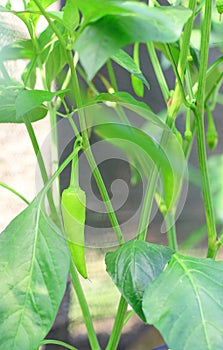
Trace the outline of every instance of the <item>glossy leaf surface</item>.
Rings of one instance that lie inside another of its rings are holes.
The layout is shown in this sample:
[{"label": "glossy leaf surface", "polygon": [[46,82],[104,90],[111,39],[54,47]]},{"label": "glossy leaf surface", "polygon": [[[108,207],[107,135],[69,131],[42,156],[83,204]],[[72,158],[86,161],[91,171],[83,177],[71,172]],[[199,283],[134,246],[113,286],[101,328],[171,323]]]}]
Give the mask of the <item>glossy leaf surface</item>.
[{"label": "glossy leaf surface", "polygon": [[142,73],[140,69],[136,64],[130,55],[129,55],[123,50],[119,50],[116,54],[111,57],[115,62],[121,66],[135,77],[141,81],[149,90],[150,88],[149,82],[146,79]]},{"label": "glossy leaf surface", "polygon": [[[17,119],[16,114],[16,100],[18,96],[22,93],[23,89],[21,85],[11,82],[12,85],[7,85],[7,83],[3,81],[1,85],[1,81],[0,83],[0,97],[1,95],[0,104],[0,123],[23,123],[24,121],[22,117]],[[43,106],[40,103],[40,105],[33,108],[28,111],[29,112],[24,113],[24,117],[29,119],[30,122],[34,122],[41,119],[45,117],[47,113],[47,109]],[[21,105],[21,108],[26,108],[25,106]]]},{"label": "glossy leaf surface", "polygon": [[[177,40],[181,33],[183,26],[191,14],[191,11],[182,7],[176,8],[167,7],[154,8],[148,7],[146,4],[128,1],[123,2],[111,1],[97,1],[98,10],[92,8],[94,1],[90,6],[90,1],[85,1],[84,5],[80,4],[80,9],[87,12],[87,22],[86,26],[81,33],[75,44],[75,48],[79,54],[81,62],[87,74],[89,79],[92,79],[97,71],[101,68],[108,58],[115,54],[121,48],[131,43],[138,42],[158,41],[161,42],[173,42]],[[85,9],[89,3],[90,10]]]},{"label": "glossy leaf surface", "polygon": [[142,241],[135,240],[124,244],[121,248],[114,252],[107,253],[106,258],[106,267],[107,271],[123,296],[141,318],[145,321],[145,317],[142,310],[142,302],[144,291],[153,280],[160,274],[171,257],[174,251],[165,246],[157,245]]},{"label": "glossy leaf surface", "polygon": [[195,349],[210,350],[221,349],[223,342],[223,295],[222,291],[223,287],[223,262],[210,259],[188,257],[178,254],[174,254],[169,262],[168,266],[146,290],[143,299],[143,309],[147,322],[154,325],[161,333],[171,350],[188,350]]},{"label": "glossy leaf surface", "polygon": [[1,317],[0,328],[1,339],[0,344],[0,349],[25,350],[36,349],[39,343],[47,334],[55,318],[66,287],[67,276],[69,269],[69,255],[66,242],[61,233],[57,228],[47,217],[45,213],[40,206],[39,196],[29,206],[14,219],[0,235],[0,276],[1,280],[0,299],[0,313]]},{"label": "glossy leaf surface", "polygon": [[15,102],[16,112],[16,116],[18,119],[29,112],[38,107],[44,102],[48,102],[50,101],[56,96],[64,93],[64,91],[51,92],[43,90],[25,90],[18,94],[18,95]]}]

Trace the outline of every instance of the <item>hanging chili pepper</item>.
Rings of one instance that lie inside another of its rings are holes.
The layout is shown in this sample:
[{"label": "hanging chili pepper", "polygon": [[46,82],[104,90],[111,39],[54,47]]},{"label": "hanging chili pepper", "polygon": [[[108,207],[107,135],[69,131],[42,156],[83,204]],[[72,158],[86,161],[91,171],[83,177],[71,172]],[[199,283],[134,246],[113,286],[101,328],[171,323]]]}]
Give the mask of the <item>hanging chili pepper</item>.
[{"label": "hanging chili pepper", "polygon": [[223,0],[216,0],[216,7],[219,14],[222,14],[223,12]]},{"label": "hanging chili pepper", "polygon": [[[65,233],[67,237],[68,243],[68,247],[70,252],[71,258],[80,274],[85,278],[87,278],[87,272],[85,258],[84,235],[86,212],[86,195],[84,191],[80,188],[78,178],[78,153],[72,163],[72,168],[71,175],[70,186],[63,191],[62,194],[61,207]],[[75,142],[74,149],[78,144],[80,148],[80,138]]]},{"label": "hanging chili pepper", "polygon": [[209,149],[212,151],[214,150],[217,145],[218,141],[218,134],[215,125],[213,117],[211,110],[209,106],[206,106],[207,115],[208,121],[208,126],[206,135],[206,139],[208,144]]}]

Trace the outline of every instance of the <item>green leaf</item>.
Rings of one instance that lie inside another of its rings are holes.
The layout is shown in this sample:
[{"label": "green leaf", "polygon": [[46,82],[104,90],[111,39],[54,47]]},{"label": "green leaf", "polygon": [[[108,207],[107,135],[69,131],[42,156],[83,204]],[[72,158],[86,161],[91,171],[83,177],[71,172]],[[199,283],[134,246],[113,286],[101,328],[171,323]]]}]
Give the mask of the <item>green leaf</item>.
[{"label": "green leaf", "polygon": [[[123,149],[133,149],[138,155],[144,159],[147,157],[147,162],[153,161],[154,165],[160,170],[161,169],[164,179],[165,193],[166,197],[167,209],[172,205],[173,198],[173,194],[176,193],[172,191],[175,185],[175,173],[171,163],[169,161],[168,157],[165,152],[162,148],[158,148],[157,146],[151,137],[140,130],[129,125],[125,125],[120,123],[105,123],[94,126],[95,133],[104,139],[108,142],[118,147],[123,147]],[[147,172],[147,176],[149,175]]]},{"label": "green leaf", "polygon": [[126,108],[136,113],[142,117],[143,118],[153,123],[159,127],[163,130],[168,130],[168,128],[160,119],[156,114],[152,112],[149,106],[145,103],[141,101],[139,101],[132,97],[130,93],[124,92],[117,92],[112,94],[108,93],[103,93],[98,95],[93,101],[98,102],[112,102],[117,103]]},{"label": "green leaf", "polygon": [[[53,48],[54,42],[56,41],[54,32],[50,26],[46,26],[48,27],[43,31],[40,34],[37,40],[38,42],[39,49],[41,61],[42,65],[45,62],[49,54],[49,53]],[[55,20],[54,24],[60,32],[62,36],[63,35],[65,34],[65,29],[64,25],[56,21]],[[50,43],[51,45],[48,44]]]},{"label": "green leaf", "polygon": [[17,97],[15,102],[16,110],[16,118],[19,118],[18,119],[41,105],[42,105],[43,102],[47,102],[51,101],[54,97],[62,94],[66,91],[65,90],[61,90],[56,92],[51,92],[43,90],[24,90],[20,93],[19,93]]},{"label": "green leaf", "polygon": [[221,349],[223,342],[223,295],[222,291],[223,287],[223,262],[210,259],[188,257],[178,254],[174,254],[169,262],[168,266],[146,290],[143,299],[143,310],[147,322],[154,325],[160,332],[171,350],[189,350],[193,349],[212,350]]},{"label": "green leaf", "polygon": [[22,73],[21,77],[27,88],[33,89],[35,88],[37,75],[36,68],[37,68],[36,61],[37,59],[35,55],[31,61],[27,64]]},{"label": "green leaf", "polygon": [[11,60],[26,59],[30,59],[33,57],[34,53],[32,42],[31,40],[17,40],[3,47],[0,52],[0,60],[2,61]]},{"label": "green leaf", "polygon": [[223,224],[223,155],[215,155],[208,158],[208,167],[210,183],[211,190],[214,208],[216,222],[220,224],[220,223]]},{"label": "green leaf", "polygon": [[216,89],[219,85],[223,77],[223,56],[222,56],[212,64],[209,68],[207,72],[206,80],[205,93],[205,102],[206,104],[211,95]]},{"label": "green leaf", "polygon": [[[93,23],[91,18],[88,23],[79,36],[75,44],[75,48],[79,54],[81,62],[90,80],[94,77],[95,73],[99,70],[109,57],[113,55],[121,48],[131,43],[138,42],[158,41],[163,42],[173,42],[177,40],[181,33],[183,26],[191,15],[191,11],[181,7],[175,7],[163,6],[159,8],[150,8],[146,4],[128,1],[122,2],[110,1],[104,3],[104,9],[100,13],[93,12]],[[91,1],[85,1],[86,6]]]},{"label": "green leaf", "polygon": [[[0,123],[24,123],[23,118],[17,118],[16,115],[16,100],[19,95],[23,89],[23,87],[19,84],[12,81],[9,83],[4,81],[0,81]],[[43,106],[39,106],[26,113],[25,113],[24,117],[29,119],[31,123],[41,119],[45,117],[47,113],[47,109]]]},{"label": "green leaf", "polygon": [[149,89],[150,89],[150,87],[149,83],[146,79],[142,73],[140,69],[136,64],[130,55],[128,55],[125,51],[121,50],[119,50],[116,54],[111,57],[115,62],[125,69],[131,74],[137,78]]},{"label": "green leaf", "polygon": [[[187,165],[182,148],[175,135],[162,121],[158,116],[153,113],[145,103],[137,101],[128,93],[123,92],[111,94],[101,94],[93,101],[114,102],[119,106],[125,107],[125,111],[128,116],[128,110],[132,111],[150,122],[147,127],[146,133],[141,130],[131,126],[129,120],[121,121],[119,117],[114,118],[105,110],[100,113],[95,110],[93,114],[95,123],[93,123],[95,132],[101,137],[117,147],[122,149],[135,164],[140,165],[145,176],[149,177],[151,170],[151,159],[157,167],[161,169],[161,179],[163,184],[162,195],[168,209],[173,209],[176,205],[182,182],[187,176]],[[166,131],[165,143],[160,143],[163,131]],[[101,125],[96,125],[99,121]],[[109,122],[112,125],[109,127]]]},{"label": "green leaf", "polygon": [[69,267],[69,255],[66,242],[58,229],[48,218],[40,205],[40,197],[38,196],[25,210],[16,217],[0,235],[0,276],[1,280],[0,299],[0,313],[1,317],[0,328],[1,339],[0,348],[2,350],[8,349],[13,350],[27,350],[36,349],[39,343],[47,334],[53,323],[66,288],[66,284]]},{"label": "green leaf", "polygon": [[65,65],[67,61],[67,58],[66,53],[64,49],[61,45],[59,41],[58,40],[55,44],[46,61],[46,76],[47,86],[50,88],[51,83],[61,71]]},{"label": "green leaf", "polygon": [[142,302],[144,291],[152,281],[156,279],[158,275],[162,272],[166,264],[170,259],[174,251],[169,248],[142,241],[135,240],[124,244],[121,248],[114,252],[110,252],[106,254],[106,269],[115,284],[128,303],[132,306],[136,313],[145,321],[145,317],[142,310]]},{"label": "green leaf", "polygon": [[79,25],[80,18],[76,2],[76,0],[67,0],[65,5],[63,9],[63,20],[65,27],[72,31],[73,30]]}]

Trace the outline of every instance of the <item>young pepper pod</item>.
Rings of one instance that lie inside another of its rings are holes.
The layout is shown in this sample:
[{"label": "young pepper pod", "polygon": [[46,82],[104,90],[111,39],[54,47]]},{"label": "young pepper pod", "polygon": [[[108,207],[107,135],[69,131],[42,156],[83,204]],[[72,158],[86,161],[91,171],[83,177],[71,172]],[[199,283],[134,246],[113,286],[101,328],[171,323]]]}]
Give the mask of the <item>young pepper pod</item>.
[{"label": "young pepper pod", "polygon": [[86,195],[84,191],[80,187],[78,188],[69,187],[64,190],[62,194],[61,207],[65,233],[67,237],[68,242],[68,246],[70,253],[72,259],[77,269],[81,275],[85,278],[87,278],[87,274],[85,258],[84,239],[84,235],[86,212]]},{"label": "young pepper pod", "polygon": [[216,6],[217,10],[220,15],[223,13],[223,0],[216,0]]},{"label": "young pepper pod", "polygon": [[70,256],[78,271],[84,278],[87,278],[87,272],[85,259],[84,234],[85,227],[86,209],[86,195],[84,191],[80,188],[79,184],[78,161],[78,153],[82,147],[82,138],[78,137],[74,144],[74,150],[77,151],[72,163],[70,181],[70,186],[62,192],[61,207],[62,215],[64,224],[64,228],[68,243],[68,247],[70,252]]}]

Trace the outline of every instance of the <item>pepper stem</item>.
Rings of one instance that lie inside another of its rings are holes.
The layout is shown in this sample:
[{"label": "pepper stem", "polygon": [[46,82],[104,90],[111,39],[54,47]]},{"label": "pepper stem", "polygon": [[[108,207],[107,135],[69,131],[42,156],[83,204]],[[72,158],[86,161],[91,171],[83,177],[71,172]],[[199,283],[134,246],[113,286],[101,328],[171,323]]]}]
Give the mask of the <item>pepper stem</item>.
[{"label": "pepper stem", "polygon": [[[78,158],[78,151],[75,155],[72,161],[71,168],[70,182],[70,186],[72,189],[76,189],[79,188],[79,175]],[[78,137],[74,143],[74,147],[73,149],[75,152],[75,149],[79,148],[79,151],[82,144],[82,138],[80,137]]]}]

